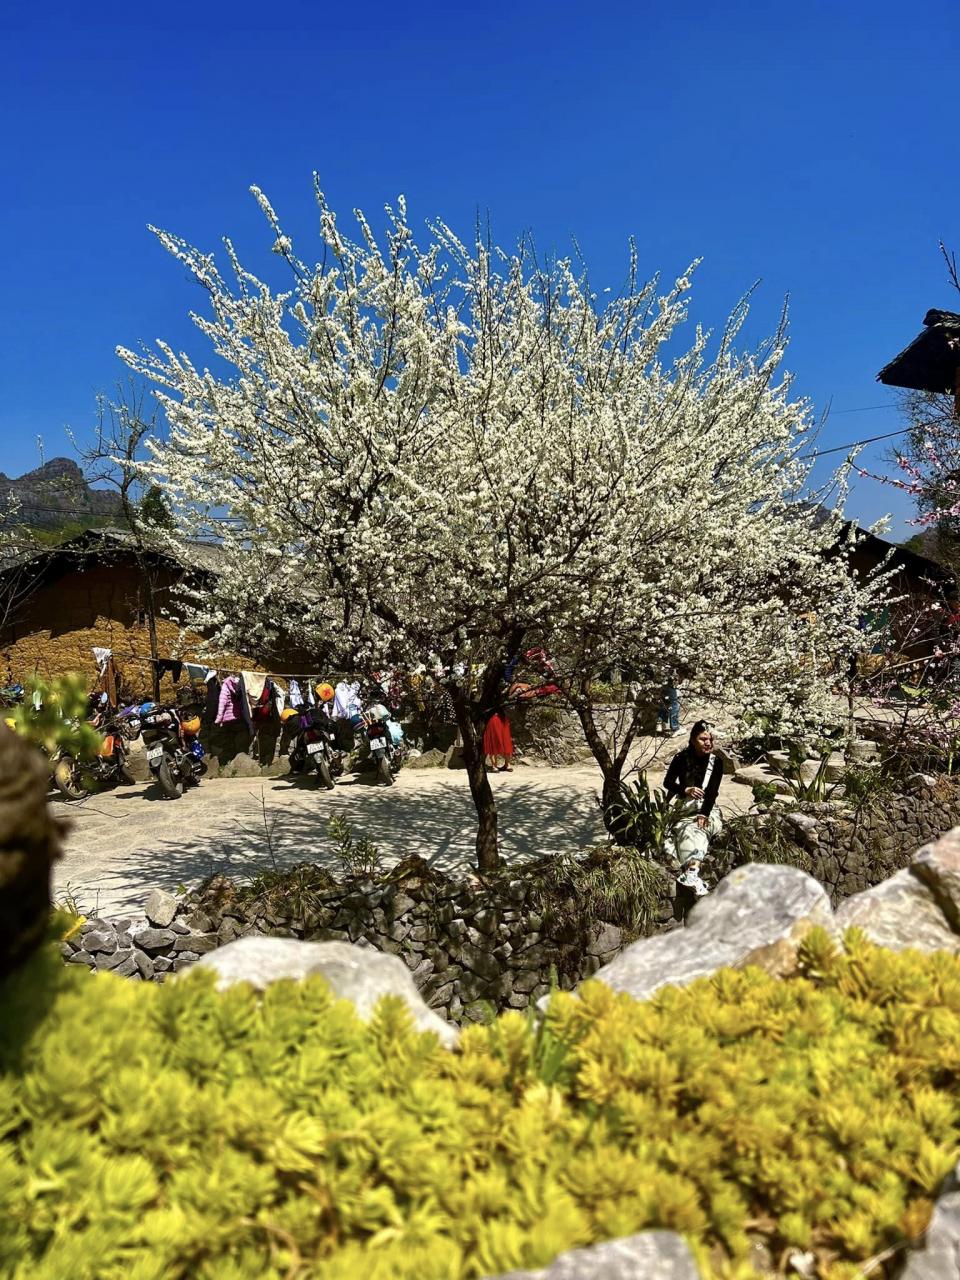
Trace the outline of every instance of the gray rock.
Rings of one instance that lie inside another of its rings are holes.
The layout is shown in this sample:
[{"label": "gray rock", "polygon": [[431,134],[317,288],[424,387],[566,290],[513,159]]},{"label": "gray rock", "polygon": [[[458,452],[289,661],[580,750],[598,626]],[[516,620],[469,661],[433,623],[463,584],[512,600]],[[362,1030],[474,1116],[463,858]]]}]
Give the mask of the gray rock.
[{"label": "gray rock", "polygon": [[84,935],[82,941],[83,949],[92,954],[111,954],[117,950],[117,935],[111,931],[107,932],[108,931],[92,931]]},{"label": "gray rock", "polygon": [[176,934],[182,936],[186,935],[191,931],[182,921],[174,919],[169,926],[170,930]]},{"label": "gray rock", "polygon": [[190,951],[198,954],[202,954],[212,951],[219,945],[217,933],[208,933],[206,934],[190,934],[177,937],[173,946],[174,954]]},{"label": "gray rock", "polygon": [[174,962],[171,958],[161,955],[157,955],[152,958],[154,967],[155,975],[162,975],[172,970]]},{"label": "gray rock", "polygon": [[418,756],[405,760],[404,769],[420,769],[442,767],[446,761],[446,754],[435,748],[427,751]]},{"label": "gray rock", "polygon": [[72,953],[67,959],[67,963],[76,963],[83,964],[92,969],[96,963],[95,957],[89,953],[83,950],[79,950]]},{"label": "gray rock", "polygon": [[198,952],[187,949],[176,953],[174,957],[174,970],[178,972],[183,964],[189,964],[199,960],[200,956]]},{"label": "gray rock", "polygon": [[958,1166],[935,1205],[930,1223],[924,1235],[922,1246],[910,1252],[899,1280],[955,1280],[960,1274],[960,1190],[957,1183],[960,1178],[960,1166]]},{"label": "gray rock", "polygon": [[699,1280],[700,1274],[689,1248],[677,1233],[666,1231],[647,1231],[635,1235],[581,1249],[572,1250],[559,1255],[546,1269],[537,1271],[517,1271],[502,1275],[493,1280]]},{"label": "gray rock", "polygon": [[131,950],[126,955],[122,962],[115,967],[112,971],[117,977],[127,977],[140,976],[138,972],[134,955]]},{"label": "gray rock", "polygon": [[953,929],[960,931],[960,827],[955,827],[941,835],[936,841],[922,847],[915,856],[909,869],[930,891]]},{"label": "gray rock", "polygon": [[113,954],[97,956],[97,967],[99,971],[107,971],[112,970],[119,971],[120,967],[133,957],[133,952],[132,949],[116,950]]},{"label": "gray rock", "polygon": [[80,929],[81,936],[97,931],[108,931],[112,927],[109,921],[97,917],[93,917],[87,919]]},{"label": "gray rock", "polygon": [[214,932],[216,927],[213,921],[206,913],[201,910],[197,909],[185,915],[183,922],[192,930],[202,933],[209,933]]},{"label": "gray rock", "polygon": [[622,944],[622,935],[620,929],[609,923],[604,923],[597,926],[587,947],[587,954],[598,956],[607,956],[618,951]]},{"label": "gray rock", "polygon": [[135,948],[133,955],[138,971],[141,977],[146,980],[150,980],[154,977],[155,968],[154,961],[144,952]]},{"label": "gray rock", "polygon": [[154,888],[147,899],[144,910],[147,919],[151,925],[161,928],[166,928],[174,920],[178,906],[178,902],[175,896],[158,888]]},{"label": "gray rock", "polygon": [[638,941],[625,949],[609,964],[600,969],[595,977],[614,989],[643,1000],[665,985],[683,986],[722,967],[742,968],[754,964],[779,977],[794,971],[798,947],[812,927],[819,926],[835,931],[829,899],[817,881],[798,869],[783,865],[749,864],[731,872],[713,891],[690,911],[687,927]]},{"label": "gray rock", "polygon": [[156,953],[171,948],[174,944],[178,935],[168,929],[146,928],[135,935],[135,945],[150,954]]},{"label": "gray rock", "polygon": [[903,869],[881,883],[844,901],[836,912],[836,924],[842,929],[857,925],[872,942],[896,951],[911,949],[927,952],[944,950],[954,952],[960,951],[960,937],[952,931],[931,890],[907,869]]},{"label": "gray rock", "polygon": [[236,941],[209,953],[200,960],[197,967],[212,968],[218,975],[218,988],[246,981],[260,991],[272,982],[285,978],[301,979],[314,973],[324,977],[335,995],[350,1000],[363,1020],[369,1019],[379,999],[388,994],[400,996],[408,1006],[418,1029],[436,1033],[443,1044],[451,1048],[456,1041],[456,1032],[426,1006],[417,991],[409,971],[398,958],[373,950],[335,942],[311,943],[288,939],[250,937]]}]

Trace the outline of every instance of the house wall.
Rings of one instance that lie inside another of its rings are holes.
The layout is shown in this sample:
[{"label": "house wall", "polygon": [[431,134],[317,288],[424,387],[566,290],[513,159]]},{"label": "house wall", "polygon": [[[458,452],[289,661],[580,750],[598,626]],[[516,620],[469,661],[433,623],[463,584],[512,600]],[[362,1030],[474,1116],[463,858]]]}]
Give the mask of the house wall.
[{"label": "house wall", "polygon": [[[135,564],[113,561],[107,565],[90,565],[72,570],[36,590],[24,603],[14,620],[0,636],[0,674],[5,682],[23,682],[34,673],[47,677],[74,671],[97,676],[92,648],[111,647],[127,688],[150,693],[151,681],[149,632],[143,610],[145,593]],[[178,625],[165,617],[156,618],[159,654],[192,657],[200,651],[204,639],[193,632],[182,636]],[[229,654],[220,656],[224,667],[257,668],[257,661],[249,655]],[[161,683],[161,693],[172,695],[175,688],[167,675]],[[160,604],[173,580],[160,578]]]}]

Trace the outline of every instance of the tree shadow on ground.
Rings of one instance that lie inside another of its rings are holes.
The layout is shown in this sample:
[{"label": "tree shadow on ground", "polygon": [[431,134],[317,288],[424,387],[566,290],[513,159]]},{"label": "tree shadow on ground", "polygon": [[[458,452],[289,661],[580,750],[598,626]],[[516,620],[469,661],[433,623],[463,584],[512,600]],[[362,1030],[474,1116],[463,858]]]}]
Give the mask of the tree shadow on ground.
[{"label": "tree shadow on ground", "polygon": [[[214,824],[192,804],[195,792],[167,805],[154,835],[97,866],[96,885],[71,884],[81,903],[89,898],[91,909],[113,913],[140,910],[151,885],[172,890],[218,872],[243,879],[308,860],[324,866],[336,877],[342,870],[327,824],[335,813],[352,823],[354,838],[367,838],[377,846],[385,868],[414,853],[434,868],[448,873],[470,871],[475,865],[476,816],[464,774],[453,774],[423,786],[372,787],[363,776],[339,783],[332,793],[318,786],[262,784],[260,779],[231,783],[229,814],[219,805]],[[508,865],[536,857],[578,852],[604,838],[595,789],[574,788],[559,770],[555,779],[527,781],[510,774],[493,779],[499,810],[502,858]],[[126,801],[141,798],[131,790],[124,798],[115,794],[112,809],[126,810]],[[60,880],[69,881],[69,855]],[[109,837],[102,824],[92,838]]]}]

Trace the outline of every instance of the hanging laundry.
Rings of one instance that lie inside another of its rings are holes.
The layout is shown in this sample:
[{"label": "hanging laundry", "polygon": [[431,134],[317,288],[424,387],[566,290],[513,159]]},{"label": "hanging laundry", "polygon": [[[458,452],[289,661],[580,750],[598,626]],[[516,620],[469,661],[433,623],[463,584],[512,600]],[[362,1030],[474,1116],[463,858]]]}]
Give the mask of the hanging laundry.
[{"label": "hanging laundry", "polygon": [[214,671],[205,682],[207,688],[204,711],[204,718],[209,722],[220,723],[217,719],[219,708],[219,702],[221,690],[221,685]]},{"label": "hanging laundry", "polygon": [[297,708],[303,705],[304,700],[299,683],[295,678],[290,680],[289,685],[289,701],[291,707]]},{"label": "hanging laundry", "polygon": [[311,676],[308,681],[307,692],[307,704],[311,707],[316,706],[316,698],[314,690],[314,680]]},{"label": "hanging laundry", "polygon": [[200,664],[189,662],[184,664],[188,678],[192,681],[205,681],[208,669],[205,664]]},{"label": "hanging laundry", "polygon": [[340,681],[335,688],[333,710],[333,718],[350,718],[362,713],[362,707],[359,697],[360,683],[356,682]]},{"label": "hanging laundry", "polygon": [[155,659],[154,661],[158,674],[158,678],[162,678],[165,673],[169,673],[174,684],[178,683],[181,678],[183,669],[183,661],[167,659]]},{"label": "hanging laundry", "polygon": [[242,682],[239,678],[230,676],[221,685],[215,722],[219,725],[235,724],[248,719],[244,714]]},{"label": "hanging laundry", "polygon": [[275,681],[273,695],[276,713],[279,717],[285,708],[287,701],[287,694]]},{"label": "hanging laundry", "polygon": [[102,677],[108,660],[112,655],[112,648],[94,647],[92,651],[98,667],[98,672]]}]

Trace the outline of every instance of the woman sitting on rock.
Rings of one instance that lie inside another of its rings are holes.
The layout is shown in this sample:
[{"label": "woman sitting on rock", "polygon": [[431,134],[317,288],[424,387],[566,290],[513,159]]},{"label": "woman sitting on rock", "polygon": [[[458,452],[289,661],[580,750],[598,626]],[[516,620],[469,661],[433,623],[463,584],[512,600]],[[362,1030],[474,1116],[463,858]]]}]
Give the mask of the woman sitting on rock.
[{"label": "woman sitting on rock", "polygon": [[681,865],[678,883],[692,889],[697,896],[707,894],[707,888],[700,875],[700,865],[707,852],[709,839],[719,833],[721,822],[714,808],[723,772],[722,762],[713,750],[714,740],[711,726],[701,720],[693,724],[688,745],[673,758],[666,773],[664,784],[668,797],[683,801],[683,816],[676,825],[673,840],[664,843],[667,853],[674,853]]}]

